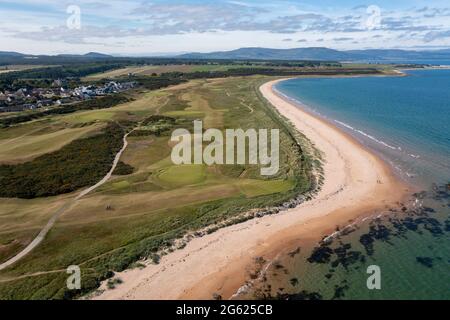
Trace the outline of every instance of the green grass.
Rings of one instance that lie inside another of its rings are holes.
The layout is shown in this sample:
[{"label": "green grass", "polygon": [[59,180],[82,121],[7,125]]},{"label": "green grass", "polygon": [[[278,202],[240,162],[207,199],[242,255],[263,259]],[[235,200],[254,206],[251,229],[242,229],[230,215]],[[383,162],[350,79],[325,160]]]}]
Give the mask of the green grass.
[{"label": "green grass", "polygon": [[46,153],[52,152],[58,150],[73,141],[81,138],[89,134],[99,130],[102,127],[98,125],[92,125],[79,128],[65,128],[57,131],[49,130],[49,132],[42,131],[23,135],[20,139],[14,138],[10,139],[0,140],[0,163],[9,163],[30,161],[34,158]]},{"label": "green grass", "polygon": [[93,122],[103,122],[108,121],[113,119],[116,114],[115,112],[108,111],[102,110],[98,110],[100,111],[90,111],[77,113],[67,116],[63,116],[63,120],[72,124],[86,123]]},{"label": "green grass", "polygon": [[205,113],[200,111],[184,110],[182,111],[172,111],[164,113],[164,115],[172,117],[179,117],[194,118],[199,119],[204,117],[205,115]]},{"label": "green grass", "polygon": [[288,180],[273,180],[269,181],[251,180],[247,180],[249,181],[244,181],[239,184],[239,186],[243,193],[248,197],[256,197],[260,196],[287,192],[291,190],[295,187],[295,182]]},{"label": "green grass", "polygon": [[166,185],[173,187],[180,187],[182,186],[198,184],[206,180],[205,166],[201,165],[181,165],[179,166],[172,166],[166,169],[161,173],[158,176],[159,181]]},{"label": "green grass", "polygon": [[124,128],[115,123],[110,123],[100,134],[74,141],[56,151],[42,155],[28,162],[11,165],[0,165],[0,196],[7,198],[16,198],[31,199],[69,193],[86,186],[92,185],[99,181],[110,170],[113,159],[122,146],[122,138],[124,134]]},{"label": "green grass", "polygon": [[187,73],[194,72],[203,72],[222,71],[226,71],[230,69],[241,68],[255,68],[255,66],[239,65],[230,65],[222,64],[218,65],[207,64],[203,65],[164,65],[160,66],[156,65],[138,66],[129,66],[127,67],[105,72],[93,74],[85,77],[81,80],[86,81],[95,81],[103,79],[117,78],[127,76],[131,73],[137,76],[150,76],[154,74],[158,74],[159,75],[163,73],[174,72],[183,72]]},{"label": "green grass", "polygon": [[112,185],[112,189],[114,190],[118,190],[122,189],[127,188],[131,185],[130,184],[128,181],[121,181],[119,182],[113,183]]}]

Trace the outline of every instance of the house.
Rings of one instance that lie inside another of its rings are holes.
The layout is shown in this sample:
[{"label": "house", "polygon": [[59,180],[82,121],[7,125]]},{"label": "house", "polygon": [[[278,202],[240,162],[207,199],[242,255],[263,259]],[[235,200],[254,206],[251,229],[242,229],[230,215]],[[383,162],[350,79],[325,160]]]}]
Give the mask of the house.
[{"label": "house", "polygon": [[33,110],[37,108],[38,107],[34,104],[24,104],[23,107],[23,109]]},{"label": "house", "polygon": [[37,107],[40,108],[53,105],[53,101],[51,99],[47,99],[45,100],[41,100],[37,102]]}]

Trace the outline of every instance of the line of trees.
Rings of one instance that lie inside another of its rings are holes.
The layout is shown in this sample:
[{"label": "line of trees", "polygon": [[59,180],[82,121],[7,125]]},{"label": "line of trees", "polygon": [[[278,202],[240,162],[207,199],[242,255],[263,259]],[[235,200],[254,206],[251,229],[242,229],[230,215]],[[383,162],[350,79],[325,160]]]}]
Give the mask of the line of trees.
[{"label": "line of trees", "polygon": [[206,78],[217,78],[239,76],[266,75],[264,76],[290,76],[313,75],[323,75],[327,76],[334,75],[349,75],[372,74],[378,74],[381,72],[374,68],[358,69],[346,68],[324,69],[307,70],[291,69],[256,68],[237,68],[233,69],[230,69],[226,71],[207,71],[187,73],[175,72],[167,73],[160,75],[162,76],[185,79],[186,80]]}]

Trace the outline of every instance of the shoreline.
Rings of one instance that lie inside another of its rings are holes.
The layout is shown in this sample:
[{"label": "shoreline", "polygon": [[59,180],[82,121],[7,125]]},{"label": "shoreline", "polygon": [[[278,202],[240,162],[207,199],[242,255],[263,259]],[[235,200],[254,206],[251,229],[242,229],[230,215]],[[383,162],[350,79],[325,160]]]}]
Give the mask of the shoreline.
[{"label": "shoreline", "polygon": [[[285,212],[252,220],[225,228],[204,237],[193,239],[186,247],[161,258],[160,264],[156,265],[149,264],[142,270],[134,269],[115,274],[124,282],[114,290],[107,290],[93,299],[211,299],[215,293],[227,299],[233,296],[242,286],[248,278],[248,273],[254,265],[254,258],[263,256],[268,262],[285,250],[300,243],[304,246],[317,244],[322,238],[333,233],[338,226],[396,205],[410,193],[409,186],[399,180],[388,165],[349,135],[331,124],[295,106],[292,102],[276,93],[273,86],[284,79],[268,82],[260,87],[261,94],[286,118],[313,143],[316,148],[325,155],[323,165],[325,180],[321,189],[313,199]],[[105,282],[100,289],[106,289]]]},{"label": "shoreline", "polygon": [[[295,106],[305,113],[325,123],[330,126],[335,128],[349,139],[355,142],[360,147],[364,149],[368,152],[374,155],[384,164],[387,166],[388,170],[406,185],[412,188],[416,188],[416,186],[406,179],[406,176],[400,172],[395,171],[392,164],[386,156],[381,152],[374,149],[367,145],[367,144],[364,140],[374,143],[380,144],[391,149],[396,148],[379,139],[378,137],[369,136],[366,132],[358,131],[361,136],[360,138],[352,135],[351,131],[357,130],[346,123],[329,118],[319,112],[312,109],[301,101],[294,98],[289,97],[273,87],[272,89],[273,93],[281,99]],[[281,81],[285,81],[283,78]]]}]

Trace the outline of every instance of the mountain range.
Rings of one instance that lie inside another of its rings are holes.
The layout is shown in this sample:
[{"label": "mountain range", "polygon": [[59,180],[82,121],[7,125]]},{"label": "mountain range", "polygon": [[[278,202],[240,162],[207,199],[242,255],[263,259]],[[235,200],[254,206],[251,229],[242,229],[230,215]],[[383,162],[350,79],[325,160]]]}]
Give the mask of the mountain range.
[{"label": "mountain range", "polygon": [[308,48],[279,49],[261,48],[245,48],[229,51],[206,53],[191,53],[178,56],[176,58],[195,59],[224,59],[247,60],[321,60],[344,61],[393,61],[397,60],[401,61],[412,60],[432,60],[439,59],[443,60],[450,59],[450,49],[430,51],[416,51],[410,50],[386,49],[355,50],[343,51],[321,47],[312,47]]},{"label": "mountain range", "polygon": [[[89,52],[89,53],[81,55],[73,54],[60,54],[53,57],[69,57],[90,58],[112,58],[113,56],[105,54],[94,52]],[[9,51],[0,51],[0,57],[42,57],[47,55],[32,55]]]},{"label": "mountain range", "polygon": [[[289,49],[253,48],[242,48],[230,51],[223,51],[207,53],[186,53],[178,55],[162,56],[159,58],[168,58],[198,60],[204,59],[243,60],[310,60],[333,61],[379,61],[402,62],[426,60],[450,60],[450,49],[421,51],[410,50],[390,49],[350,50],[343,51],[322,47],[297,48]],[[112,60],[125,59],[125,56],[116,56],[93,52],[81,55],[71,54],[63,54],[51,56],[47,55],[31,55],[8,51],[0,51],[0,63],[6,63],[10,62],[19,63],[28,60],[50,59],[60,63],[70,60],[96,60],[107,59]],[[139,58],[135,55],[127,58]]]}]

